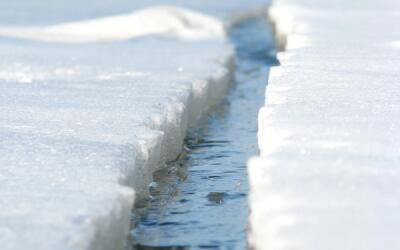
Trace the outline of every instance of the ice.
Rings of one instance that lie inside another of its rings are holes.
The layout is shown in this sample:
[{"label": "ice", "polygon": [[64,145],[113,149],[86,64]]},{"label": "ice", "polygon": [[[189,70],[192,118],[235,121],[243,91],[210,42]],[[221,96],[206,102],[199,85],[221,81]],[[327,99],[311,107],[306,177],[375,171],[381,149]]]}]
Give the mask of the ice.
[{"label": "ice", "polygon": [[[123,242],[129,223],[129,214],[133,199],[133,190],[125,186],[133,187],[139,199],[146,197],[147,186],[151,181],[151,173],[168,159],[173,159],[181,149],[186,129],[190,124],[189,114],[193,119],[222,97],[230,82],[232,49],[223,42],[180,43],[175,41],[146,40],[142,41],[109,44],[75,45],[53,45],[38,43],[20,43],[2,41],[0,45],[1,69],[12,68],[0,82],[0,132],[1,201],[0,221],[2,249],[16,249],[30,247],[37,249],[113,249]],[[177,73],[179,66],[185,70]],[[22,82],[18,74],[24,75]]]},{"label": "ice", "polygon": [[249,241],[257,249],[399,249],[400,243],[397,233],[400,225],[399,208],[400,152],[399,119],[400,115],[399,60],[400,51],[394,45],[397,40],[400,5],[398,1],[359,1],[277,0],[270,11],[270,16],[276,27],[279,42],[286,50],[278,55],[282,65],[272,68],[266,93],[266,103],[259,115],[259,136],[260,156],[249,161],[249,171],[251,186],[250,200],[251,212],[250,220],[251,230]]},{"label": "ice", "polygon": [[[187,127],[194,125],[198,117],[220,101],[228,90],[233,68],[233,51],[229,43],[220,37],[221,25],[228,27],[237,13],[260,5],[263,1],[238,1],[233,4],[229,1],[222,1],[216,4],[212,1],[171,2],[193,10],[189,11],[177,8],[187,22],[180,27],[186,32],[192,19],[205,20],[205,26],[191,31],[189,41],[176,30],[170,35],[181,40],[151,36],[139,37],[130,36],[98,42],[97,35],[82,38],[78,33],[88,25],[98,25],[99,20],[116,20],[126,13],[138,13],[140,7],[149,7],[153,1],[51,1],[43,1],[33,4],[28,1],[0,1],[0,26],[23,29],[35,26],[41,32],[0,37],[0,197],[0,233],[1,249],[122,249],[127,235],[134,198],[139,201],[148,197],[148,186],[152,181],[151,174],[168,160],[174,159],[181,150]],[[57,27],[57,33],[43,39],[39,36],[45,27]],[[214,37],[212,32],[204,37],[202,31],[217,30]],[[168,35],[165,29],[157,35]],[[167,18],[176,18],[167,11]],[[66,34],[66,27],[71,28],[71,33]],[[210,27],[208,21],[218,25]],[[87,24],[88,19],[97,20]],[[199,10],[202,14],[191,12]]]}]

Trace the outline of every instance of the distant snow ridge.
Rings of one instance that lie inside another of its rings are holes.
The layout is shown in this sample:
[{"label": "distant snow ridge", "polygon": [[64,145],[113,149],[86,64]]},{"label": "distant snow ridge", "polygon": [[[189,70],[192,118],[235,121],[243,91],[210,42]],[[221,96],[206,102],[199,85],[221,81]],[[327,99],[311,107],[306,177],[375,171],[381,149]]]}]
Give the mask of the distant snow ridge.
[{"label": "distant snow ridge", "polygon": [[0,36],[28,39],[50,42],[81,43],[90,42],[107,42],[125,40],[137,37],[149,35],[157,35],[176,38],[186,40],[201,40],[210,39],[223,40],[225,36],[225,28],[221,21],[212,17],[179,7],[165,6],[157,6],[136,11],[130,14],[112,16],[89,20],[78,21],[40,27],[0,27]]}]

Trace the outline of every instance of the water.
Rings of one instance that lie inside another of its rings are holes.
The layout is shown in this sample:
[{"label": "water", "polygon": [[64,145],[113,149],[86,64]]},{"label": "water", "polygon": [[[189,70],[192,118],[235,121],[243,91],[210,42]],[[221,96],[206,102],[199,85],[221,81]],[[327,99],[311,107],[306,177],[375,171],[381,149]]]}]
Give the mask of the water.
[{"label": "water", "polygon": [[248,209],[247,204],[248,184],[246,168],[246,162],[249,157],[257,154],[257,143],[256,139],[257,125],[257,114],[264,101],[264,94],[270,66],[276,64],[275,49],[271,30],[263,18],[259,17],[248,20],[234,27],[230,33],[230,38],[236,49],[236,57],[237,69],[235,75],[235,83],[231,92],[224,102],[203,119],[196,130],[190,132],[186,140],[186,148],[177,161],[169,164],[168,168],[161,170],[154,174],[154,181],[150,189],[153,198],[144,209],[136,209],[134,213],[137,224],[132,233],[132,244],[134,249],[246,249],[246,242]]}]

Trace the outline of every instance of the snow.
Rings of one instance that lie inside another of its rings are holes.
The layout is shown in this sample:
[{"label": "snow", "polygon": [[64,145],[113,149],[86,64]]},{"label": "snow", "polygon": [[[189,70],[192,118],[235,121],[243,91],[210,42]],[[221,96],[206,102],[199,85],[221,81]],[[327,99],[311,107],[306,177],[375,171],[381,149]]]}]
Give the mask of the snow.
[{"label": "snow", "polygon": [[270,11],[270,17],[276,28],[278,43],[287,50],[278,54],[281,65],[272,68],[266,93],[266,103],[259,113],[259,138],[260,156],[250,160],[248,165],[251,189],[250,198],[250,244],[256,249],[399,249],[400,241],[396,234],[399,230],[400,221],[399,183],[400,142],[399,129],[400,105],[399,70],[398,29],[397,25],[400,21],[400,2],[393,0],[376,1],[312,0],[277,0]]},{"label": "snow", "polygon": [[87,20],[64,23],[41,27],[0,27],[0,36],[24,38],[43,41],[58,42],[70,42],[74,43],[108,41],[119,41],[147,35],[161,35],[189,40],[218,39],[225,39],[225,30],[223,24],[218,19],[182,8],[171,6],[157,6],[135,11],[130,14],[119,15]]},{"label": "snow", "polygon": [[[152,1],[123,1],[119,4],[107,1],[96,1],[97,8],[92,8],[92,2],[80,1],[57,1],[53,4],[43,1],[34,6],[25,1],[5,1],[0,3],[0,26],[10,28],[12,35],[1,32],[0,43],[0,179],[0,239],[3,249],[122,249],[129,229],[130,214],[135,198],[139,201],[147,198],[152,172],[180,153],[187,128],[194,125],[198,117],[220,101],[229,88],[233,66],[233,51],[229,43],[220,38],[226,30],[220,30],[235,20],[236,13],[262,5],[263,1],[238,1],[234,4],[224,0],[217,4],[212,1],[175,2],[191,10],[175,7],[149,7]],[[150,25],[166,24],[160,31],[152,32],[143,27],[139,32],[135,27],[126,37],[119,36],[127,29],[97,29],[105,23],[135,19],[139,13],[155,22]],[[97,32],[85,33],[91,27],[95,27]],[[52,12],[54,8],[63,10],[56,15]],[[107,14],[107,8],[112,5],[114,9]],[[56,30],[50,35],[48,29]],[[80,18],[69,19],[69,15]],[[27,28],[32,33],[24,33]]]},{"label": "snow", "polygon": [[223,42],[180,43],[176,41],[144,39],[122,43],[79,45],[63,45],[26,42],[2,41],[0,45],[1,68],[0,93],[0,145],[1,200],[0,225],[2,249],[18,249],[30,247],[36,249],[115,249],[126,235],[135,190],[138,199],[147,198],[147,186],[151,181],[151,173],[168,159],[173,159],[181,149],[186,129],[195,118],[220,99],[228,88],[230,80],[232,49]]}]

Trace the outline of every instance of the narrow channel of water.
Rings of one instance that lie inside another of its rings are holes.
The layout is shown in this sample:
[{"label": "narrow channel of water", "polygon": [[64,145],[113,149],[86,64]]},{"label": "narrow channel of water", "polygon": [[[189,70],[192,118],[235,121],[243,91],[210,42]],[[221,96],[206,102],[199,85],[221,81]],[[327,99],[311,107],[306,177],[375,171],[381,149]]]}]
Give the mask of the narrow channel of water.
[{"label": "narrow channel of water", "polygon": [[264,101],[264,94],[270,66],[276,64],[275,49],[273,35],[265,19],[260,17],[250,19],[234,27],[230,33],[230,38],[236,49],[236,64],[235,83],[229,95],[223,103],[204,118],[198,129],[189,133],[186,142],[187,150],[177,162],[171,163],[169,167],[154,174],[154,182],[150,187],[153,198],[142,212],[138,209],[134,212],[137,224],[132,233],[132,244],[134,249],[246,249],[246,245],[248,209],[247,204],[248,184],[246,168],[246,162],[249,157],[257,154],[257,114]]}]

